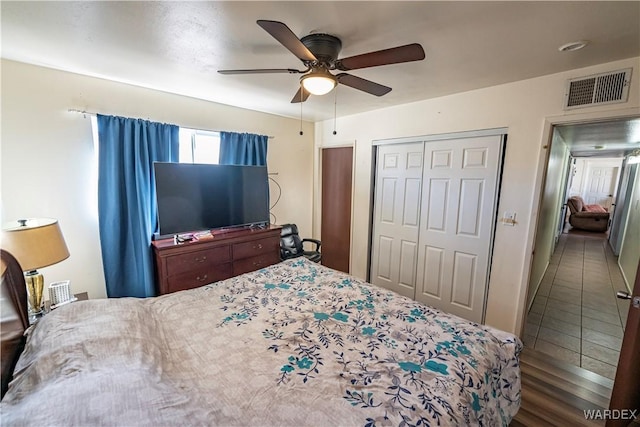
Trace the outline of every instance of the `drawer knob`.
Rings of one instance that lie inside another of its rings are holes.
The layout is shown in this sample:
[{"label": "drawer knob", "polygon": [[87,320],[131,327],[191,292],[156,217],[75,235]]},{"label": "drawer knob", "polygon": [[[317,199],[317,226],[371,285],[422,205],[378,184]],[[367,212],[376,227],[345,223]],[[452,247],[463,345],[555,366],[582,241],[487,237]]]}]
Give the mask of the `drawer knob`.
[{"label": "drawer knob", "polygon": [[206,273],[205,275],[201,277],[199,275],[196,279],[197,281],[202,282],[206,280],[208,276],[207,275]]},{"label": "drawer knob", "polygon": [[201,258],[196,256],[195,261],[201,263],[205,261],[206,261],[207,257],[206,256],[202,256]]},{"label": "drawer knob", "polygon": [[262,249],[263,248],[262,244],[258,244],[257,247],[257,249]]}]

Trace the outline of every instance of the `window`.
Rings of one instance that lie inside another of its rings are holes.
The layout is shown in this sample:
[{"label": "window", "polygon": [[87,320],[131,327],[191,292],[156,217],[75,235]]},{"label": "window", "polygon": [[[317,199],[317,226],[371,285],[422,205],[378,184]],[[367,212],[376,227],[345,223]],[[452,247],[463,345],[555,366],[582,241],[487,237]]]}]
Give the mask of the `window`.
[{"label": "window", "polygon": [[218,164],[219,162],[220,136],[218,132],[190,129],[181,127],[179,130],[179,163],[195,163]]}]

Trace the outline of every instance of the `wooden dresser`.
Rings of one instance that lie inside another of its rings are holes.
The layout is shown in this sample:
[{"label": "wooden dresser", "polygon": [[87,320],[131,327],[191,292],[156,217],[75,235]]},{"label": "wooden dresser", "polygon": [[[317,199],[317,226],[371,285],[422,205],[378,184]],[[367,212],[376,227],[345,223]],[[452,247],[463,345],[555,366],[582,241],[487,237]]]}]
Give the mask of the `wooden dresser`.
[{"label": "wooden dresser", "polygon": [[225,279],[262,268],[280,262],[280,226],[271,226],[264,229],[246,229],[220,232],[214,230],[212,239],[183,243],[175,243],[173,239],[155,240],[152,244],[154,252],[157,275],[156,279],[158,295],[194,288],[217,281]]}]

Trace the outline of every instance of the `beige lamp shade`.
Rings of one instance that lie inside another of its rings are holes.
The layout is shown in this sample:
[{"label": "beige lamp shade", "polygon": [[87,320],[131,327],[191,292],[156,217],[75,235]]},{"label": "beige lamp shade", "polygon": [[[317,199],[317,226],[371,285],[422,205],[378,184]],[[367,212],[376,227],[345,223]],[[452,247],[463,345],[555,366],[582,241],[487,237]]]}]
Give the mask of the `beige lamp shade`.
[{"label": "beige lamp shade", "polygon": [[3,225],[1,246],[16,258],[24,271],[30,271],[49,266],[57,263],[69,257],[69,252],[57,220],[49,218],[30,218],[11,222]]}]

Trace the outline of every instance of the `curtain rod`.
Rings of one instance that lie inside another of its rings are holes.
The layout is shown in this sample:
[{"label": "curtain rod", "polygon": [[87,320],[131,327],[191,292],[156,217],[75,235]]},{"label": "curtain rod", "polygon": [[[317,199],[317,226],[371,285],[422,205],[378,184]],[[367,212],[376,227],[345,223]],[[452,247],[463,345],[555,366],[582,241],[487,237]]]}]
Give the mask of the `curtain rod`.
[{"label": "curtain rod", "polygon": [[[97,113],[89,111],[83,110],[74,109],[70,108],[70,109],[66,110],[71,113],[76,113],[85,115],[95,116],[98,114],[103,114],[101,113]],[[195,129],[198,130],[203,130],[211,132],[222,132],[218,130],[204,129]],[[272,136],[267,136],[269,140],[270,139],[274,139],[276,137]],[[148,117],[147,120],[149,120]]]}]

